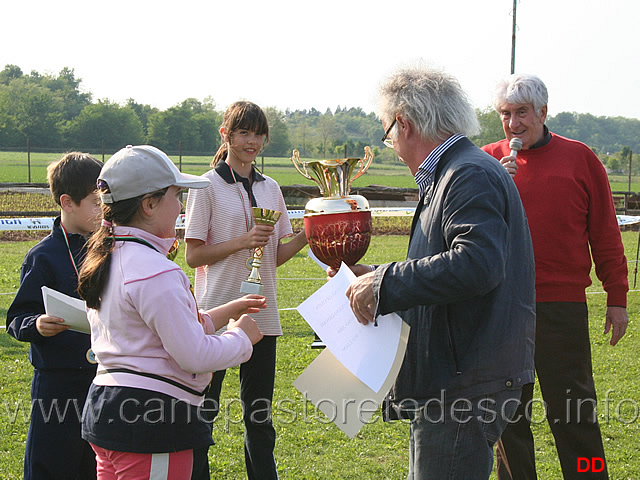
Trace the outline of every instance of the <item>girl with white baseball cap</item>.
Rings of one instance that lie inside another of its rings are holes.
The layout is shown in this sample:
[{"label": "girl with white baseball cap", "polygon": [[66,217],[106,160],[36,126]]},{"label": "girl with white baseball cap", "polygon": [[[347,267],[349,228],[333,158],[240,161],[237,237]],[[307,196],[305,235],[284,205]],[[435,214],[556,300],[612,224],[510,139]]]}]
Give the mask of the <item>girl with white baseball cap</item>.
[{"label": "girl with white baseball cap", "polygon": [[[119,151],[105,163],[98,180],[98,187],[102,201],[102,226],[90,239],[87,256],[80,272],[78,291],[87,303],[93,351],[98,363],[97,373],[89,392],[83,416],[82,436],[96,451],[98,479],[190,479],[193,460],[192,449],[205,447],[211,443],[211,432],[199,411],[213,371],[238,365],[251,357],[252,346],[263,337],[255,322],[247,313],[255,313],[265,306],[265,297],[249,295],[207,311],[198,311],[187,276],[167,255],[175,240],[175,222],[182,208],[180,193],[183,188],[203,188],[210,184],[206,178],[181,173],[163,151],[151,146],[129,146]],[[215,331],[226,324],[228,330],[222,335],[214,336]]]}]

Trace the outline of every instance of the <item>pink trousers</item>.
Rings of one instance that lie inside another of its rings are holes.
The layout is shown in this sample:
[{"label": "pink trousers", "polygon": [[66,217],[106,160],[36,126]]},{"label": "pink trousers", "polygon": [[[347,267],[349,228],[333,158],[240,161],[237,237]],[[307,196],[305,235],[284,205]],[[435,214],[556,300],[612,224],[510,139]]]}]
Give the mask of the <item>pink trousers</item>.
[{"label": "pink trousers", "polygon": [[91,445],[96,454],[97,468],[97,480],[190,480],[193,464],[193,450],[186,450],[170,453],[144,454],[114,451]]}]

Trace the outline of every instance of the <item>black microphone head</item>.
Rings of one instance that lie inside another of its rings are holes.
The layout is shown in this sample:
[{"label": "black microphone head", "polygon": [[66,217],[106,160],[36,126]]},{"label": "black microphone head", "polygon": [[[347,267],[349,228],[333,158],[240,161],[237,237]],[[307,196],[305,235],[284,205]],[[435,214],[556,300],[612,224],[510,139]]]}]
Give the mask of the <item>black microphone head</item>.
[{"label": "black microphone head", "polygon": [[522,148],[523,144],[521,139],[517,137],[515,137],[510,140],[509,145],[510,150],[515,151],[520,151]]}]

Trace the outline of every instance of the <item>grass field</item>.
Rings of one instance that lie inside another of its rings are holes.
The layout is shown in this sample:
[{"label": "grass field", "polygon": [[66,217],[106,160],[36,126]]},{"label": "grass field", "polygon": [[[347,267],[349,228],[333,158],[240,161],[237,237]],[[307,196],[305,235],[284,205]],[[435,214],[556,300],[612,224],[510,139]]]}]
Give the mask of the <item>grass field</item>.
[{"label": "grass field", "polygon": [[[274,415],[278,438],[276,453],[281,479],[405,479],[408,460],[408,426],[403,423],[384,424],[377,415],[353,440],[347,437],[301,396],[291,383],[319,353],[308,347],[314,335],[294,308],[325,282],[323,273],[306,255],[306,249],[278,270],[278,296],[284,334],[279,340]],[[637,377],[640,365],[640,340],[634,330],[640,313],[640,295],[634,288],[633,264],[630,264],[629,325],[628,333],[618,346],[611,348],[602,334],[605,296],[597,279],[589,290],[588,301],[590,310],[594,373],[600,401],[599,416],[612,479],[640,479],[640,460],[636,457],[640,447],[640,381]],[[3,332],[0,336],[0,480],[22,479],[22,461],[29,418],[29,392],[32,370],[27,358],[28,346],[15,341]],[[227,406],[214,425],[216,445],[209,450],[213,479],[244,479],[243,433],[238,403],[239,388],[236,369],[230,369],[225,379],[223,399]],[[0,263],[0,314],[3,318],[18,286],[20,263],[27,250],[37,241],[1,242],[2,256]],[[539,479],[562,478],[552,439],[540,401],[534,408],[534,430]],[[415,184],[405,165],[397,164],[373,165],[365,175],[354,182],[355,187],[374,184],[414,188]],[[376,235],[363,262],[380,263],[405,258],[407,235]],[[28,178],[26,153],[0,152],[0,182],[26,182]],[[288,158],[265,158],[264,173],[276,179],[282,185],[313,184],[296,172]],[[62,155],[35,153],[31,155],[31,182],[46,182],[46,165]],[[209,157],[182,157],[182,171],[199,175],[209,169]],[[638,232],[622,232],[627,258],[634,261],[638,242]],[[399,225],[388,219],[377,218],[379,232],[406,231],[406,224]],[[49,198],[40,195],[28,197],[33,210],[46,210],[54,205]],[[627,176],[610,176],[612,191],[627,191]],[[630,191],[640,191],[640,177],[633,177]],[[19,204],[22,195],[4,197],[11,204]],[[184,263],[183,256],[179,254],[178,261],[190,276],[193,272]],[[41,197],[37,206],[31,197]],[[541,393],[536,389],[536,399]]]},{"label": "grass field", "polygon": [[[348,438],[300,395],[291,383],[319,353],[309,348],[313,336],[310,328],[293,308],[324,283],[324,274],[306,255],[306,248],[278,270],[278,298],[284,333],[279,340],[274,407],[274,421],[278,435],[276,454],[281,478],[294,480],[307,479],[401,479],[406,477],[408,458],[408,425],[400,422],[384,424],[377,413],[353,440]],[[635,329],[640,313],[640,294],[635,290],[629,293],[629,330],[618,346],[610,347],[606,336],[602,335],[605,299],[599,281],[589,288],[588,302],[590,310],[594,374],[600,401],[599,414],[611,479],[640,479],[640,461],[636,453],[640,450],[640,381],[637,376],[640,369],[640,339]],[[0,478],[10,480],[21,478],[23,454],[29,416],[29,393],[31,370],[27,357],[28,346],[17,342],[4,333],[0,337]],[[213,479],[244,479],[243,432],[238,405],[239,386],[236,369],[230,369],[225,380],[223,395],[223,411],[214,425],[215,446],[209,450]],[[18,284],[20,263],[27,250],[35,241],[0,243],[3,258],[0,262],[0,315],[4,318]],[[561,479],[552,436],[545,421],[541,403],[534,407],[534,430],[539,479]],[[407,235],[385,236],[374,236],[364,262],[381,263],[405,258]],[[638,232],[622,232],[628,260],[635,260]],[[188,274],[193,275],[180,254],[177,259]],[[633,264],[630,264],[630,284],[633,289]],[[535,398],[541,398],[537,388]]]},{"label": "grass field", "polygon": [[[415,182],[403,163],[398,162],[394,164],[372,164],[366,174],[354,181],[354,186],[383,185],[394,187],[415,188]],[[26,183],[29,178],[29,172],[27,152],[0,152],[0,183]],[[263,173],[275,179],[280,185],[307,184],[316,185],[297,172],[289,158],[283,158],[265,157]],[[57,153],[32,153],[30,161],[31,183],[46,183],[46,168],[49,163],[60,158],[63,154]],[[194,156],[192,157],[183,157],[181,167],[183,172],[199,175],[210,169],[211,156]],[[180,166],[180,157],[172,156],[173,161]],[[258,157],[257,166],[262,169],[263,164],[262,159]],[[103,160],[101,155],[93,153],[98,159]]]},{"label": "grass field", "polygon": [[[26,152],[0,152],[0,183],[26,183],[29,179],[29,170],[32,183],[46,183],[46,166],[51,162],[60,158],[62,154],[58,153],[31,153],[30,160],[30,169]],[[392,164],[376,164],[375,159],[367,173],[354,181],[353,186],[358,187],[373,185],[382,185],[403,188],[415,188],[415,182],[405,165],[399,162]],[[316,185],[311,181],[306,179],[295,170],[290,159],[286,158],[265,157],[263,170],[265,174],[273,178],[281,185],[288,185],[301,184]],[[210,156],[184,156],[181,163],[179,156],[170,156],[176,164],[181,166],[183,172],[199,175],[207,171],[211,160]],[[640,192],[640,175],[632,176],[630,191],[627,176],[618,174],[610,176],[611,191],[623,191]],[[102,154],[91,152],[98,160],[102,160]],[[257,166],[262,169],[263,165],[262,159],[258,157]],[[106,155],[105,160],[110,157]]]}]

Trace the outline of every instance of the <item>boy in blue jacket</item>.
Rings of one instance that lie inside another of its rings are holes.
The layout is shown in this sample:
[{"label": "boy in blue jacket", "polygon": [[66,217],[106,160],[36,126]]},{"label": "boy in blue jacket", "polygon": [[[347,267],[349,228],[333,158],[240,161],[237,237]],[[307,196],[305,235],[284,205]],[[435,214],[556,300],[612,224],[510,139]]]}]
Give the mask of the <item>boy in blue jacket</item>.
[{"label": "boy in blue jacket", "polygon": [[32,408],[30,425],[27,437],[24,464],[24,480],[89,479],[96,478],[96,465],[93,450],[80,436],[80,420],[88,390],[96,370],[96,363],[90,348],[90,335],[69,330],[61,318],[46,315],[40,287],[45,286],[77,298],[78,271],[85,254],[85,245],[88,235],[98,227],[101,216],[100,200],[96,190],[96,182],[102,166],[101,162],[86,153],[70,152],[47,168],[47,177],[52,195],[61,208],[61,215],[55,219],[52,232],[28,252],[21,267],[20,287],[7,313],[6,326],[8,333],[19,341],[30,342],[29,358],[34,368],[31,392]]}]

